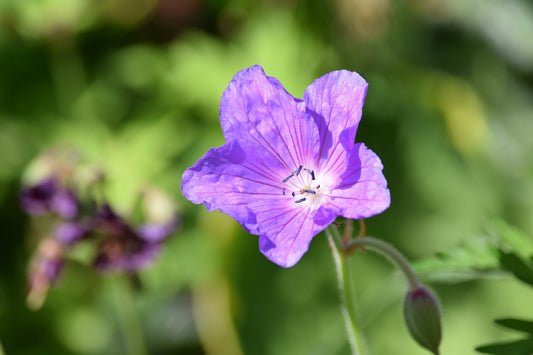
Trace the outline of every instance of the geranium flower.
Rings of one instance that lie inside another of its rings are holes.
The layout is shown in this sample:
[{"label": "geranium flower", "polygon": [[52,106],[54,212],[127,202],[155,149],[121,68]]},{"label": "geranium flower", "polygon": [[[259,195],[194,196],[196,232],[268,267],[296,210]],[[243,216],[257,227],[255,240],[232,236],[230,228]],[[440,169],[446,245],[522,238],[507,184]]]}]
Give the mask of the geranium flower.
[{"label": "geranium flower", "polygon": [[237,73],[222,96],[220,111],[220,120],[226,144],[212,149],[192,167],[183,173],[182,191],[189,200],[197,204],[203,203],[209,211],[218,210],[234,218],[249,232],[260,236],[259,241],[260,250],[272,261],[284,267],[292,267],[308,249],[312,238],[334,221],[337,216],[354,219],[366,218],[380,213],[390,206],[390,195],[378,156],[361,143],[354,143],[368,84],[358,73],[343,70],[330,73],[314,81],[307,89],[302,100],[292,97],[276,78],[266,76],[262,68],[257,65]]}]

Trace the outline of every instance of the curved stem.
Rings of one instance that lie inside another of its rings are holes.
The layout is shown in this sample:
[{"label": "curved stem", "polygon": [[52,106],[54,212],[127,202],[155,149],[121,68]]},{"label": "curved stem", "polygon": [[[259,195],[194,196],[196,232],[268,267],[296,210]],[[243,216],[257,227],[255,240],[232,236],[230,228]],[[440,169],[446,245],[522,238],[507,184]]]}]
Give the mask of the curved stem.
[{"label": "curved stem", "polygon": [[419,281],[407,260],[400,252],[390,245],[378,239],[370,237],[359,237],[361,238],[352,239],[343,245],[343,250],[359,245],[372,250],[382,255],[398,267],[402,272],[408,281],[410,289],[414,290],[420,287],[421,285]]},{"label": "curved stem", "polygon": [[355,309],[354,296],[349,266],[349,258],[343,253],[343,249],[340,242],[340,237],[337,230],[334,228],[329,228],[325,230],[331,247],[336,268],[338,281],[342,296],[342,309],[345,320],[345,324],[353,355],[362,355],[366,353],[363,338],[358,330],[357,317]]}]

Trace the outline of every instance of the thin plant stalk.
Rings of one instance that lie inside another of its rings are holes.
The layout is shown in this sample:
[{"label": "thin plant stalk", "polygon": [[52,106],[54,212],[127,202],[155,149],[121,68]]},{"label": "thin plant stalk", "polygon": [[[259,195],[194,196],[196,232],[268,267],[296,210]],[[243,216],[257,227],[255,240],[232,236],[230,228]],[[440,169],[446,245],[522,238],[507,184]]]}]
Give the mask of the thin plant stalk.
[{"label": "thin plant stalk", "polygon": [[337,233],[334,237],[329,227],[326,232],[333,255],[334,258],[339,286],[341,292],[342,308],[346,329],[352,352],[352,355],[363,355],[367,354],[363,338],[358,328],[357,313],[356,315],[354,293],[349,265],[349,257],[343,253],[342,246],[340,242],[340,237],[335,229],[333,229],[333,233]]},{"label": "thin plant stalk", "polygon": [[358,246],[363,246],[380,254],[390,261],[400,269],[404,275],[408,283],[411,290],[415,290],[422,286],[419,281],[406,258],[397,250],[387,243],[378,239],[366,236],[352,239],[343,245],[343,249],[346,250]]},{"label": "thin plant stalk", "polygon": [[144,338],[132,288],[130,280],[125,276],[117,276],[110,280],[119,322],[124,342],[126,353],[130,355],[148,355]]}]

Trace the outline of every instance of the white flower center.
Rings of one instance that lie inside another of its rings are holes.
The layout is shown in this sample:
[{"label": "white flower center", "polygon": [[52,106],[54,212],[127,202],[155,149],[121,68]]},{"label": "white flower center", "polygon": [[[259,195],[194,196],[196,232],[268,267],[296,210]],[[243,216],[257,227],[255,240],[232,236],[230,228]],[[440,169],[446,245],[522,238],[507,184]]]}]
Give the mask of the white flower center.
[{"label": "white flower center", "polygon": [[282,194],[287,196],[293,199],[292,203],[295,205],[309,205],[314,207],[318,207],[322,199],[321,186],[313,170],[303,167],[301,164],[298,168],[291,172],[286,178],[281,181],[286,185],[282,190]]}]

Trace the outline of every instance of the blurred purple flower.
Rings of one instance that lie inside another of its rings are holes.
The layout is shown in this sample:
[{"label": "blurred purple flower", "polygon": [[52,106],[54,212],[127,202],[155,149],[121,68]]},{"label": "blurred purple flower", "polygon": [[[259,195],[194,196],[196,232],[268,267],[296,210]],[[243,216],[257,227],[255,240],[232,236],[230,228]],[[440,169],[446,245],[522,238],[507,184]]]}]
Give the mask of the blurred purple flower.
[{"label": "blurred purple flower", "polygon": [[379,157],[362,143],[354,143],[368,84],[355,72],[335,71],[316,80],[307,88],[303,100],[292,97],[275,78],[266,76],[262,68],[257,65],[237,73],[222,96],[220,110],[220,118],[226,144],[212,149],[192,167],[183,173],[182,191],[189,200],[197,204],[203,202],[209,211],[219,210],[235,219],[249,232],[260,236],[259,242],[260,250],[272,261],[284,267],[292,267],[308,249],[312,238],[334,221],[337,216],[356,219],[366,218],[382,212],[390,206],[390,194]]},{"label": "blurred purple flower", "polygon": [[179,226],[179,221],[177,217],[175,219],[165,223],[151,223],[142,225],[137,228],[137,235],[144,240],[152,243],[159,242],[175,231]]},{"label": "blurred purple flower", "polygon": [[69,245],[74,243],[86,236],[91,230],[91,223],[87,221],[68,221],[59,225],[55,230],[54,234],[57,239],[64,245]]},{"label": "blurred purple flower", "polygon": [[162,240],[176,230],[177,225],[156,225],[144,226],[137,230],[134,229],[112,210],[109,205],[103,205],[99,211],[95,220],[95,229],[106,238],[100,244],[98,248],[97,256],[94,263],[95,267],[103,271],[135,271],[146,267],[152,264],[161,251],[161,244]]},{"label": "blurred purple flower", "polygon": [[35,185],[23,188],[21,192],[20,199],[21,208],[27,213],[33,215],[40,215],[53,212],[62,217],[67,219],[71,219],[75,217],[78,211],[78,202],[75,195],[68,189],[60,185],[59,181],[55,177],[50,177]]}]

